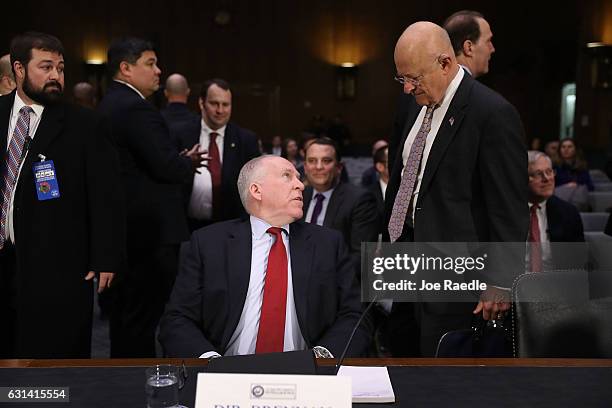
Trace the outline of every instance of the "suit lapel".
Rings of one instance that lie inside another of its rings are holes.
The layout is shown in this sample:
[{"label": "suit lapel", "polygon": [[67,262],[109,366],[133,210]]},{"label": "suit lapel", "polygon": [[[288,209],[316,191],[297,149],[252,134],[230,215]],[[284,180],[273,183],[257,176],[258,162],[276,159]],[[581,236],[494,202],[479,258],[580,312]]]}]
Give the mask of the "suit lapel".
[{"label": "suit lapel", "polygon": [[556,197],[552,196],[546,201],[546,213],[547,217],[548,231],[540,231],[540,234],[547,233],[549,234],[549,240],[552,242],[560,242],[564,241],[562,235],[562,229],[559,227],[564,224],[561,215],[557,210],[558,208],[555,204]]},{"label": "suit lapel", "polygon": [[306,221],[306,217],[311,199],[312,199],[313,192],[313,188],[309,186],[307,187],[306,187],[303,193],[303,214],[302,221]]},{"label": "suit lapel", "polygon": [[473,83],[473,79],[468,75],[465,74],[451,102],[437,134],[428,157],[424,174],[419,193],[419,202],[429,186],[438,167],[449,145],[460,127],[465,114],[465,109],[468,104],[468,99]]},{"label": "suit lapel", "polygon": [[310,235],[305,229],[305,225],[301,222],[295,222],[290,225],[290,240],[289,240],[294,298],[296,312],[303,337],[309,343],[308,337],[304,335],[307,331],[308,314],[307,314],[309,283],[311,272],[313,256],[313,245],[310,239]]},{"label": "suit lapel", "polygon": [[238,136],[235,128],[229,123],[226,128],[224,139],[223,151],[222,174],[222,185],[231,185],[233,184],[231,171],[224,171],[224,169],[229,169],[237,167],[237,158]]},{"label": "suit lapel", "polygon": [[227,276],[228,300],[229,304],[228,323],[225,327],[222,344],[227,345],[239,321],[245,302],[249,284],[251,268],[252,238],[251,228],[249,219],[247,218],[237,224],[233,230],[229,232],[229,239],[225,250],[225,254],[227,261]]},{"label": "suit lapel", "polygon": [[0,99],[0,160],[1,158],[0,167],[0,174],[2,174],[4,168],[5,162],[5,156],[7,149],[7,141],[8,129],[10,120],[10,116],[15,97],[15,92],[3,97]]},{"label": "suit lapel", "polygon": [[323,226],[328,227],[332,227],[333,223],[335,219],[341,203],[344,201],[343,198],[345,190],[344,189],[344,185],[341,183],[336,186],[336,187],[332,193],[329,204],[328,204],[323,224]]}]

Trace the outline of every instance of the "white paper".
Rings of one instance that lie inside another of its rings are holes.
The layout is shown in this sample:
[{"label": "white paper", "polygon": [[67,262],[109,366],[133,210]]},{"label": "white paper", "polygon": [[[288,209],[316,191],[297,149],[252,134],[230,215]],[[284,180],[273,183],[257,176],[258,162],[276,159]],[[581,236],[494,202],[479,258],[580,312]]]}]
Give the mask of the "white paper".
[{"label": "white paper", "polygon": [[350,377],[352,381],[352,401],[355,403],[390,403],[395,402],[395,396],[388,373],[387,367],[348,366],[341,366],[337,376],[343,376]]}]

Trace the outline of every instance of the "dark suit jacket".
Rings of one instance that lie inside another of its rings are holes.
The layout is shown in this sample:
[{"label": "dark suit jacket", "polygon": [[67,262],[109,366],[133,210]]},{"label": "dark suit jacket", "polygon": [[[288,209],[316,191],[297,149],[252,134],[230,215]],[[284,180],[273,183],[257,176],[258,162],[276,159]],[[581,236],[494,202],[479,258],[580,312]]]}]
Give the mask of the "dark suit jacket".
[{"label": "dark suit jacket", "polygon": [[[350,184],[341,182],[335,188],[330,198],[323,223],[323,226],[334,229],[342,233],[346,244],[350,252],[354,267],[359,270],[361,255],[361,242],[377,242],[379,222],[377,216],[375,198],[370,192]],[[302,220],[305,220],[308,207],[313,196],[313,188],[309,185],[303,192],[304,206],[304,212]]]},{"label": "dark suit jacket", "polygon": [[[90,110],[61,102],[45,107],[17,182],[14,205],[14,225],[16,258],[17,320],[17,355],[23,358],[88,358],[90,353],[93,282],[83,280],[88,271],[118,272],[124,245],[124,225],[122,192],[118,184],[119,172],[117,155],[110,142],[108,124]],[[38,201],[32,167],[35,162],[40,162],[39,153],[54,163],[60,194],[60,198]],[[15,96],[14,92],[0,98],[0,165],[4,174],[9,118]]]},{"label": "dark suit jacket", "polygon": [[546,202],[546,209],[548,228],[547,232],[551,243],[551,253],[552,257],[550,267],[557,269],[586,269],[586,264],[588,260],[588,247],[585,245],[566,243],[580,243],[585,241],[582,220],[578,211],[575,206],[555,196],[551,196]]},{"label": "dark suit jacket", "polygon": [[[228,123],[225,131],[222,164],[222,188],[223,205],[220,219],[213,221],[219,221],[237,218],[246,214],[239,197],[237,182],[239,173],[243,165],[251,159],[260,155],[255,134],[232,123]],[[200,140],[201,126],[201,121],[199,117],[173,129],[173,137],[179,149],[190,148]],[[184,192],[185,205],[188,205],[193,185],[191,180]],[[207,149],[208,145],[201,148]]]},{"label": "dark suit jacket", "polygon": [[160,111],[169,128],[173,128],[185,122],[199,119],[199,115],[191,111],[186,104],[182,103],[175,102],[173,103],[169,103],[165,108]]},{"label": "dark suit jacket", "polygon": [[546,210],[548,226],[548,231],[551,242],[585,242],[582,220],[578,211],[575,206],[553,195],[546,201]]},{"label": "dark suit jacket", "polygon": [[180,243],[189,237],[185,212],[182,201],[182,186],[192,178],[193,171],[190,159],[180,156],[177,150],[172,144],[166,124],[157,109],[128,86],[112,81],[105,96],[97,108],[100,112],[111,119],[112,135],[118,149],[121,168],[121,179],[127,202],[128,244],[130,248],[144,249],[156,246]]},{"label": "dark suit jacket", "polygon": [[[428,158],[416,206],[414,230],[406,226],[407,237],[413,234],[415,242],[525,242],[529,225],[527,159],[522,126],[518,113],[503,97],[476,81],[470,75],[464,75],[439,129]],[[401,180],[402,152],[408,132],[414,123],[421,107],[409,100],[408,116],[401,142],[394,143],[395,157],[386,196],[385,225],[388,221]],[[520,266],[512,270],[505,270],[488,277],[487,282],[504,287],[510,287],[515,276],[520,273]]]},{"label": "dark suit jacket", "polygon": [[[223,355],[239,321],[244,305],[249,283],[251,263],[251,231],[250,222],[248,218],[214,224],[195,232],[192,236],[188,249],[182,253],[178,276],[160,327],[160,340],[167,355],[173,357],[197,357],[207,351],[215,351]],[[290,252],[295,305],[301,333],[309,348],[318,345],[324,346],[338,358],[341,353],[361,312],[359,290],[340,234],[318,226],[295,222],[290,225]],[[352,343],[350,355],[359,355],[365,351],[370,341],[370,327],[366,325],[359,328]]]},{"label": "dark suit jacket", "polygon": [[383,234],[387,227],[384,223],[384,215],[385,207],[383,195],[381,187],[378,179],[374,184],[370,185],[368,189],[375,198],[377,216],[379,223],[378,230],[378,234]]}]

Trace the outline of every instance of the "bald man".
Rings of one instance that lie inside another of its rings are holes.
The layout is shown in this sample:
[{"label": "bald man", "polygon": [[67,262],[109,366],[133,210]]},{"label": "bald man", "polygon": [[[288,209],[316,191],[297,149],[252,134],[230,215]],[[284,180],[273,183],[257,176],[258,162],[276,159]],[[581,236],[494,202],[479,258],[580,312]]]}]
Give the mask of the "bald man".
[{"label": "bald man", "polygon": [[16,88],[16,84],[10,61],[10,55],[8,54],[0,58],[0,95],[6,95],[12,92]]},{"label": "bald man", "polygon": [[165,86],[164,93],[168,103],[166,108],[160,111],[171,131],[178,125],[185,123],[198,118],[198,115],[188,109],[187,103],[190,93],[190,89],[187,80],[182,74],[174,73],[167,78]]},{"label": "bald man", "polygon": [[[394,55],[397,78],[411,102],[407,115],[407,132],[400,141],[386,194],[386,217],[389,242],[520,242],[525,240],[528,226],[526,152],[521,121],[514,107],[498,94],[476,81],[459,67],[447,32],[438,25],[428,22],[417,22],[406,29],[397,42]],[[510,306],[505,289],[510,288],[516,274],[520,273],[520,256],[515,268],[490,261],[482,279],[487,283],[487,290],[480,294],[480,302],[467,301],[463,303],[395,303],[392,318],[402,320],[414,313],[420,328],[420,353],[425,356],[433,356],[439,340],[446,331],[471,327],[473,316],[481,314],[485,320],[501,318]],[[407,185],[399,196],[398,191],[402,183]]]},{"label": "bald man", "polygon": [[91,109],[95,109],[97,104],[97,100],[96,93],[94,87],[90,83],[86,82],[79,82],[74,86],[73,90],[73,94],[74,102],[79,105]]}]

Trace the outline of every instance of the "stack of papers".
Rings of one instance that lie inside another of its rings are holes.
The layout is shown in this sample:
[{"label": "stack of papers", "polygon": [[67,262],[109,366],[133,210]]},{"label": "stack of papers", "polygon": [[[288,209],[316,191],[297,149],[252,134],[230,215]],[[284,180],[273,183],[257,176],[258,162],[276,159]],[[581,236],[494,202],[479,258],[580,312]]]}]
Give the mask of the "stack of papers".
[{"label": "stack of papers", "polygon": [[391,403],[395,402],[395,397],[388,373],[387,367],[346,366],[341,366],[338,375],[351,377],[352,381],[352,403]]}]

